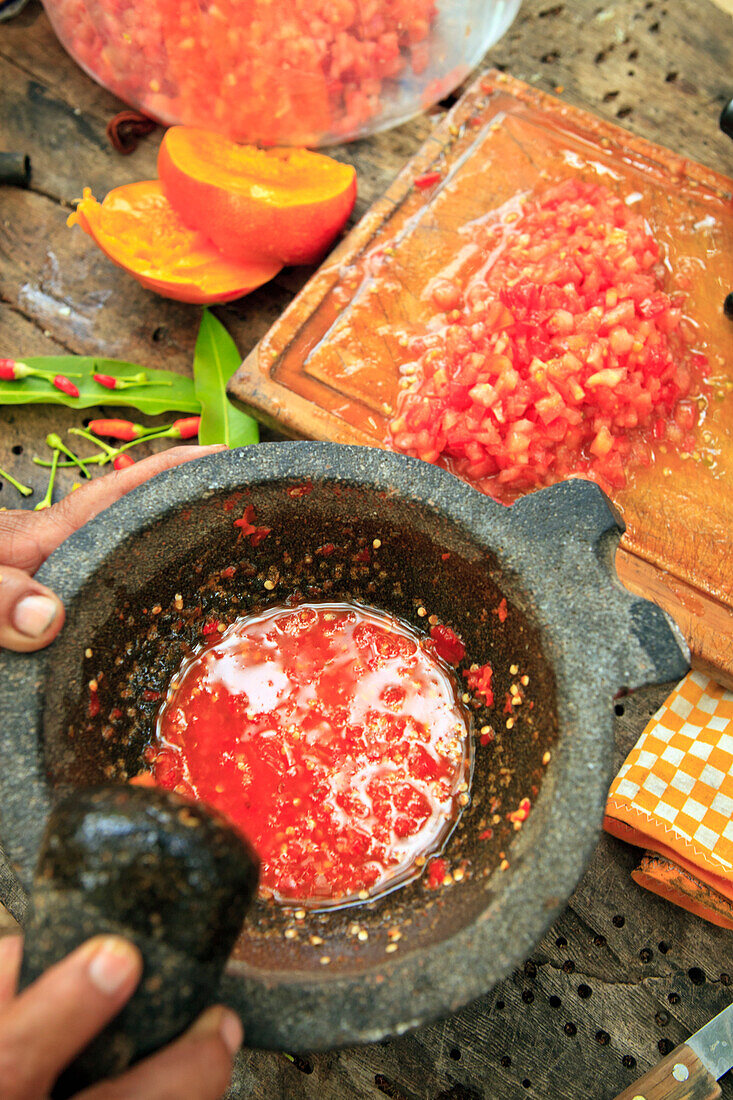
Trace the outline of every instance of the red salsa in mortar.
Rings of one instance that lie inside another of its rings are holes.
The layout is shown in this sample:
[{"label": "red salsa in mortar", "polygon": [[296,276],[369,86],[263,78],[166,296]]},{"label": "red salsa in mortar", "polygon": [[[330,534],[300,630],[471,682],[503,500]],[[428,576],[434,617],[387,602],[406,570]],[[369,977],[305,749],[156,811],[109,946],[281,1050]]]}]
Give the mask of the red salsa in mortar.
[{"label": "red salsa in mortar", "polygon": [[376,893],[413,877],[450,831],[469,784],[469,726],[450,671],[436,655],[432,643],[395,618],[365,607],[339,602],[276,608],[238,620],[181,668],[159,717],[157,744],[147,751],[156,784],[201,800],[222,812],[253,844],[261,859],[260,893],[285,901],[326,905]]}]

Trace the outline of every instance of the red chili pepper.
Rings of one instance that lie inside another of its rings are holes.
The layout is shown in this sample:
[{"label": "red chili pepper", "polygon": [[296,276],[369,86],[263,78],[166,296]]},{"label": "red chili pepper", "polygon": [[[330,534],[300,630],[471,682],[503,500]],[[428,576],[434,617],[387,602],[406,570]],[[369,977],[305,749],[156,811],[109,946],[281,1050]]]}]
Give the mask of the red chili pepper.
[{"label": "red chili pepper", "polygon": [[118,440],[131,441],[145,434],[145,428],[141,425],[122,419],[98,419],[90,421],[89,430],[95,434]]},{"label": "red chili pepper", "polygon": [[[36,369],[23,362],[8,358],[0,358],[0,380],[13,381],[29,377],[34,377],[52,381],[55,386],[59,380],[58,389],[69,386],[77,392],[70,394],[78,397],[78,392],[73,384],[69,381],[69,377],[82,377],[82,374],[73,374],[69,376],[59,375],[54,376],[52,372]],[[64,392],[71,392],[65,389]]]},{"label": "red chili pepper", "polygon": [[99,373],[92,375],[95,381],[106,388],[114,390],[122,390],[130,388],[138,388],[144,386],[171,386],[173,382],[156,380],[149,380],[145,372],[140,372],[136,374],[120,377]]},{"label": "red chili pepper", "polygon": [[54,376],[52,381],[55,388],[56,388],[67,395],[77,399],[80,394],[78,387],[67,377],[59,374]]},{"label": "red chili pepper", "polygon": [[288,495],[293,498],[297,498],[310,495],[312,493],[313,489],[312,483],[308,481],[300,485],[297,485],[287,489]]},{"label": "red chili pepper", "polygon": [[118,379],[112,376],[103,374],[94,374],[93,377],[94,381],[106,388],[112,389],[116,389],[118,384]]},{"label": "red chili pepper", "polygon": [[418,177],[414,180],[414,185],[421,190],[430,188],[442,180],[442,172],[434,171]]},{"label": "red chili pepper", "polygon": [[26,364],[10,358],[0,358],[0,380],[18,380],[31,374],[32,370]]},{"label": "red chili pepper", "polygon": [[200,430],[201,416],[193,416],[175,421],[171,427],[170,432],[171,436],[183,439],[189,439],[197,436]]},{"label": "red chili pepper", "polygon": [[123,470],[135,464],[135,460],[128,453],[121,453],[114,458],[113,463],[115,470]]}]

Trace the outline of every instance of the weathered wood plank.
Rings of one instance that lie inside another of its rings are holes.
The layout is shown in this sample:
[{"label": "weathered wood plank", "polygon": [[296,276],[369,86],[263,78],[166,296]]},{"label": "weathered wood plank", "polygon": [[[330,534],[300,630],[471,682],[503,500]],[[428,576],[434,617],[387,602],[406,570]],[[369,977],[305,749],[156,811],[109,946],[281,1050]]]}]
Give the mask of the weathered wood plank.
[{"label": "weathered wood plank", "polygon": [[[65,227],[67,212],[58,203],[40,194],[7,189],[3,197],[2,222],[0,226],[0,298],[21,312],[63,346],[74,352],[103,351],[111,356],[145,362],[151,367],[166,366],[182,369],[190,360],[197,313],[180,304],[154,297],[109,262],[83,232]],[[154,340],[155,331],[164,325],[167,338]]]},{"label": "weathered wood plank", "polygon": [[[97,197],[102,197],[111,187],[155,176],[155,159],[158,141],[151,135],[133,155],[125,157],[114,153],[105,133],[106,118],[87,115],[56,87],[48,86],[41,73],[33,75],[16,61],[0,55],[0,85],[2,100],[4,147],[31,155],[32,187],[64,204],[70,210],[75,199],[81,198],[83,186],[90,186]],[[122,107],[116,102],[108,117]]]},{"label": "weathered wood plank", "polygon": [[0,300],[0,347],[5,351],[22,347],[26,356],[67,354],[67,349],[30,320],[18,309]]},{"label": "weathered wood plank", "polygon": [[705,0],[681,0],[673,5],[656,0],[598,3],[579,2],[554,4],[547,0],[530,0],[507,35],[489,52],[488,61],[503,66],[514,75],[550,92],[561,86],[563,98],[715,169],[729,174],[733,165],[733,145],[718,129],[717,120],[723,104],[731,97],[731,59],[733,55],[733,27],[730,16]]},{"label": "weathered wood plank", "polygon": [[[303,1059],[300,1070],[281,1055],[247,1051],[240,1060],[233,1095],[261,1100],[383,1100],[514,1100],[526,1096],[544,1100],[610,1100],[662,1056],[658,1043],[678,1044],[731,999],[730,935],[679,911],[638,888],[628,877],[637,855],[618,842],[605,838],[568,909],[522,968],[489,995],[450,1019],[388,1043]],[[89,183],[102,193],[123,180],[151,175],[157,148],[156,134],[146,139],[131,159],[123,159],[102,144],[105,122],[119,107],[118,101],[85,78],[59,47],[36,2],[4,27],[0,39],[0,146],[7,148],[23,139],[35,161],[35,186],[46,194],[0,192],[0,354],[50,352],[67,346],[75,351],[120,355],[183,371],[189,369],[198,312],[149,295],[105,260],[81,234],[64,229],[65,207]],[[730,18],[705,0],[629,0],[621,2],[526,0],[513,30],[491,52],[489,60],[548,90],[563,84],[563,97],[726,173],[733,171],[733,146],[717,132],[717,113],[732,90],[733,42]],[[426,136],[431,123],[426,118],[336,153],[358,165],[361,214]],[[29,456],[51,428],[80,422],[80,415],[58,407],[0,411],[0,463],[37,477]],[[268,288],[219,311],[245,353],[253,346],[301,284],[305,273],[289,271]],[[619,761],[665,694],[658,689],[638,694],[619,721]],[[33,131],[25,132],[8,107],[23,109]],[[733,1099],[733,1084],[723,1079],[723,1097]],[[32,106],[24,101],[31,80],[35,87]],[[55,126],[65,137],[51,146]]]}]

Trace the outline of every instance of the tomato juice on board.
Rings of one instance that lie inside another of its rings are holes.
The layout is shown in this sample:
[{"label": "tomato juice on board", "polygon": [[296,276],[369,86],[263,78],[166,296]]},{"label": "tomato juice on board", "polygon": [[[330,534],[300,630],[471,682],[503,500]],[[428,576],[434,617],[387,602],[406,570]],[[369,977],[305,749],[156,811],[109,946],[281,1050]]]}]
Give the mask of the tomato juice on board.
[{"label": "tomato juice on board", "polygon": [[470,776],[470,719],[459,699],[453,673],[438,655],[433,641],[382,611],[347,603],[307,603],[275,608],[239,619],[185,662],[174,679],[158,718],[157,739],[145,752],[156,784],[202,800],[219,811],[254,845],[261,859],[260,894],[285,902],[315,905],[342,904],[385,891],[418,875],[428,856],[440,849],[466,800]]}]

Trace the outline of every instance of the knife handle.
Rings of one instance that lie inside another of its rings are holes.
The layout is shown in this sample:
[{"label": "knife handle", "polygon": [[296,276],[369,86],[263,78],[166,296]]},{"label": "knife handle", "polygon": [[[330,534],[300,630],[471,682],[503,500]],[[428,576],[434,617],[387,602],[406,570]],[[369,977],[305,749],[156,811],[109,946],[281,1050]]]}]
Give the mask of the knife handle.
[{"label": "knife handle", "polygon": [[633,1084],[616,1097],[616,1100],[718,1100],[722,1094],[718,1082],[714,1079],[694,1052],[687,1044],[681,1044],[659,1063]]}]

